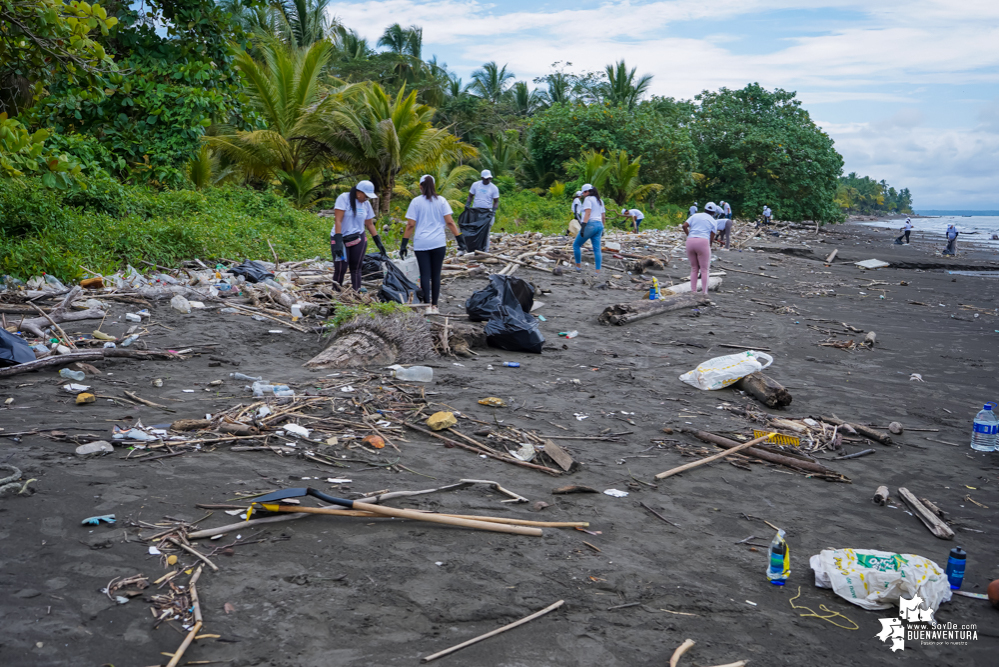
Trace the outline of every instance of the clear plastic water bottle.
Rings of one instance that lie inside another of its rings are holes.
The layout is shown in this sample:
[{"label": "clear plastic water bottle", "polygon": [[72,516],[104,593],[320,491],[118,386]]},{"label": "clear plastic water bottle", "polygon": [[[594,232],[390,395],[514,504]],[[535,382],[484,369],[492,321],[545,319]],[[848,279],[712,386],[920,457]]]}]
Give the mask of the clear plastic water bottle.
[{"label": "clear plastic water bottle", "polygon": [[254,377],[242,373],[236,372],[234,373],[230,373],[228,377],[238,380],[253,381],[258,382],[262,381],[262,377]]},{"label": "clear plastic water bottle", "polygon": [[397,365],[390,367],[393,371],[393,375],[398,379],[407,381],[430,382],[433,380],[433,369],[425,366],[412,366],[407,368]]},{"label": "clear plastic water bottle", "polygon": [[66,289],[62,282],[53,276],[48,274],[43,274],[46,284],[53,288],[57,290],[61,290]]},{"label": "clear plastic water bottle", "polygon": [[971,448],[978,451],[989,452],[995,451],[997,446],[997,438],[999,438],[999,422],[993,410],[994,404],[990,402],[984,405],[984,407],[976,416],[974,420],[973,431],[971,442]]},{"label": "clear plastic water bottle", "polygon": [[789,548],[785,540],[785,531],[779,530],[769,545],[769,552],[767,576],[771,583],[775,585],[783,586],[790,573],[789,560]]},{"label": "clear plastic water bottle", "polygon": [[64,378],[70,379],[78,382],[85,380],[85,373],[81,371],[74,371],[67,368],[64,368],[59,371],[59,375]]}]

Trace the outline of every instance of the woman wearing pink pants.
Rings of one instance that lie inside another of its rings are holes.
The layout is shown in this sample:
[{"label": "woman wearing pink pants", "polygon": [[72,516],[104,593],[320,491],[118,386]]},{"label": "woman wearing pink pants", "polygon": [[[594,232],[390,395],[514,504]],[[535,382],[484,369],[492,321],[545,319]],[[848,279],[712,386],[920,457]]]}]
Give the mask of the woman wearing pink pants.
[{"label": "woman wearing pink pants", "polygon": [[690,280],[691,292],[697,292],[697,278],[700,273],[703,293],[707,296],[711,255],[711,244],[714,240],[718,216],[722,215],[722,209],[710,201],[705,207],[705,213],[696,213],[692,215],[683,223],[682,228],[687,236],[686,243],[686,252],[691,268],[691,276]]}]

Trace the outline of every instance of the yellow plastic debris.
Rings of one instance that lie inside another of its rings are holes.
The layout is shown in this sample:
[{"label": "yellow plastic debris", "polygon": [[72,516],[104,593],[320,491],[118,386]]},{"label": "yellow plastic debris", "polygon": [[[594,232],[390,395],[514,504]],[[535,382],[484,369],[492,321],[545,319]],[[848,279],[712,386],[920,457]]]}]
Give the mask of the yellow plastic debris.
[{"label": "yellow plastic debris", "polygon": [[104,333],[98,330],[92,332],[93,337],[99,340],[108,341],[114,341],[117,339],[114,337]]},{"label": "yellow plastic debris", "polygon": [[426,423],[432,430],[437,431],[453,426],[457,423],[457,419],[452,412],[441,411],[434,414],[429,417]]},{"label": "yellow plastic debris", "polygon": [[496,397],[488,397],[479,400],[478,403],[482,405],[494,407],[504,407],[507,405],[503,399]]},{"label": "yellow plastic debris", "polygon": [[76,398],[76,405],[82,405],[95,402],[96,398],[93,394],[89,393],[79,393]]},{"label": "yellow plastic debris", "polygon": [[167,558],[167,564],[171,566],[176,564],[179,558],[175,555],[169,555]]},{"label": "yellow plastic debris", "polygon": [[[800,446],[800,437],[776,433],[768,438],[767,442],[770,442],[781,445],[789,445]],[[754,439],[765,436],[770,432],[753,429]]]}]

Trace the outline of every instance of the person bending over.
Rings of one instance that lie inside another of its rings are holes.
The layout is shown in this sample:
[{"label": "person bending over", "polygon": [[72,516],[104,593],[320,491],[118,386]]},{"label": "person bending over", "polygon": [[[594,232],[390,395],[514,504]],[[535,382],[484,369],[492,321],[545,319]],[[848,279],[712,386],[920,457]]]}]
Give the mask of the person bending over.
[{"label": "person bending over", "polygon": [[635,234],[639,231],[639,227],[644,218],[644,214],[638,209],[622,209],[620,215],[620,216],[629,220],[628,225]]},{"label": "person bending over", "polygon": [[434,178],[430,175],[423,175],[420,179],[421,195],[411,201],[406,213],[407,223],[400,246],[400,257],[406,259],[408,241],[413,238],[413,247],[419,267],[423,301],[432,305],[427,310],[427,314],[439,314],[438,303],[441,284],[441,272],[446,252],[446,242],[445,227],[453,233],[459,248],[464,250],[464,239],[452,216],[452,210],[447,200],[436,193]]}]

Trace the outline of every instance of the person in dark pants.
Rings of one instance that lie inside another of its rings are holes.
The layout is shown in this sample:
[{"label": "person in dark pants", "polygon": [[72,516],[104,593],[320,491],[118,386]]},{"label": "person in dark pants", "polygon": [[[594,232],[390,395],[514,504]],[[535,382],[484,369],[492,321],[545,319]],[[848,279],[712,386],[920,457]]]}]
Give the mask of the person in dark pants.
[{"label": "person in dark pants", "polygon": [[434,178],[427,174],[420,178],[421,195],[412,200],[406,213],[407,223],[400,246],[400,257],[405,259],[409,240],[413,238],[413,246],[419,266],[423,302],[431,304],[426,314],[439,314],[438,305],[441,283],[441,272],[446,252],[446,242],[445,227],[453,233],[459,248],[464,251],[465,246],[461,231],[453,220],[451,207],[446,199],[437,195]]},{"label": "person in dark pants", "polygon": [[903,232],[895,241],[896,244],[902,244],[902,240],[904,237],[904,244],[908,245],[909,243],[911,231],[913,228],[911,221],[911,219],[907,217],[905,221],[904,225],[899,231]]},{"label": "person in dark pants", "polygon": [[376,245],[384,257],[386,252],[374,224],[374,213],[370,200],[377,199],[373,184],[369,181],[361,181],[348,192],[340,195],[335,202],[334,211],[335,224],[331,232],[331,248],[335,265],[334,270],[334,281],[341,287],[349,267],[352,287],[355,291],[360,291],[362,286],[362,265],[367,247],[366,230],[371,234]]},{"label": "person in dark pants", "polygon": [[959,233],[955,225],[950,223],[946,232],[948,243],[942,254],[947,255],[956,255],[956,243]]}]

